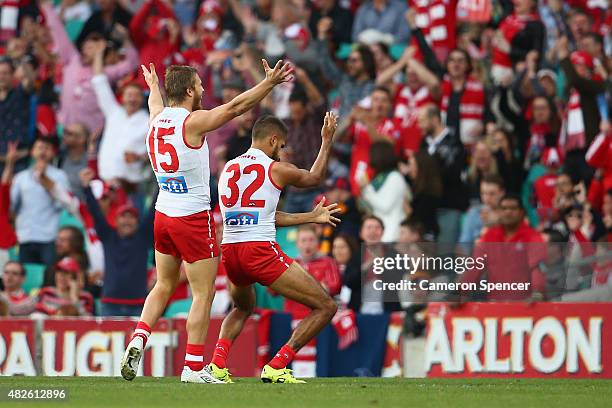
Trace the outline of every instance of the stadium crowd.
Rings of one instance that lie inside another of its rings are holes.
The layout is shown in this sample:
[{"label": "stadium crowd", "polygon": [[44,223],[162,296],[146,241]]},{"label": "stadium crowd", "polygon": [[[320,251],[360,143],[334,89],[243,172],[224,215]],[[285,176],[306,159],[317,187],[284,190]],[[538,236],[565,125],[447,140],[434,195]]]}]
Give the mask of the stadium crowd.
[{"label": "stadium crowd", "polygon": [[[341,205],[340,226],[302,226],[294,233],[299,262],[350,310],[373,313],[414,307],[414,301],[362,302],[361,282],[368,255],[362,260],[360,242],[369,245],[395,241],[409,246],[432,241],[443,254],[477,251],[479,243],[557,243],[560,250],[539,261],[532,292],[516,300],[558,298],[612,301],[612,263],[609,256],[612,233],[612,128],[610,124],[612,80],[612,0],[260,0],[17,0],[0,2],[0,260],[2,279],[0,315],[76,315],[137,316],[155,277],[152,260],[154,202],[157,186],[151,171],[145,143],[148,129],[147,90],[138,65],[154,63],[162,80],[166,66],[182,63],[196,67],[204,83],[203,107],[208,108],[227,102],[262,79],[261,58],[289,60],[295,67],[295,80],[277,87],[261,105],[206,136],[209,147],[213,190],[225,162],[242,154],[250,145],[250,131],[258,115],[269,112],[285,120],[289,133],[282,159],[310,169],[321,144],[320,129],[326,108],[339,112],[340,120],[325,186],[308,190],[288,188],[283,194],[283,211],[308,212],[321,199]],[[220,269],[214,309],[222,314],[229,303]],[[516,270],[501,265],[488,271],[488,279],[512,280]],[[577,259],[595,257],[573,274],[567,273],[567,250]],[[183,275],[173,300],[189,298],[189,289]],[[22,290],[32,272],[42,276],[35,286]],[[259,303],[273,295],[261,289]],[[531,274],[532,259],[521,268]],[[479,280],[474,273],[459,279]]]}]

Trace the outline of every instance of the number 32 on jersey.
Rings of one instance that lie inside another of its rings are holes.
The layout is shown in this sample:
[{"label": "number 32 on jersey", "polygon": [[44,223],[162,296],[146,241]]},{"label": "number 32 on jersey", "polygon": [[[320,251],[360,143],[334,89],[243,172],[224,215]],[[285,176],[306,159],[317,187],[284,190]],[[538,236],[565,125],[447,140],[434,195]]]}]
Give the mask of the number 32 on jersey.
[{"label": "number 32 on jersey", "polygon": [[253,200],[252,195],[261,188],[265,179],[265,168],[260,164],[253,164],[247,165],[241,172],[240,163],[234,163],[227,168],[224,172],[233,174],[227,179],[227,187],[229,190],[229,195],[225,194],[221,195],[220,199],[226,208],[230,208],[237,205],[240,194],[240,189],[237,183],[243,174],[250,174],[255,173],[255,178],[245,189],[241,197],[240,207],[247,208],[261,208],[265,207],[265,200]]}]

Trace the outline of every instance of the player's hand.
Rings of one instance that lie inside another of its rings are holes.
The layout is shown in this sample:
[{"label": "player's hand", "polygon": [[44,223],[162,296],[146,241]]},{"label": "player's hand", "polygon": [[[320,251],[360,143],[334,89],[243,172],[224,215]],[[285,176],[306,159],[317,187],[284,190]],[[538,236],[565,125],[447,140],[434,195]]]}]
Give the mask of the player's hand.
[{"label": "player's hand", "polygon": [[324,142],[331,142],[338,125],[338,119],[337,115],[332,112],[328,111],[325,115],[324,122],[321,131],[321,135]]},{"label": "player's hand", "polygon": [[91,168],[87,167],[82,170],[79,174],[81,185],[86,188],[94,178],[94,172]]},{"label": "player's hand", "polygon": [[327,206],[322,206],[325,201],[325,197],[323,197],[311,212],[314,218],[314,223],[321,224],[328,224],[334,227],[342,221],[340,219],[335,217],[334,215],[342,211],[338,207],[337,203],[333,203]]},{"label": "player's hand", "polygon": [[153,63],[149,63],[149,70],[143,65],[141,65],[142,70],[143,72],[144,78],[146,82],[150,88],[154,88],[158,86],[159,82],[159,80],[155,70],[155,67]]},{"label": "player's hand", "polygon": [[274,69],[270,68],[266,60],[262,58],[262,63],[264,67],[266,76],[265,80],[269,81],[271,83],[275,86],[282,83],[291,81],[293,78],[293,74],[292,76],[294,70],[290,63],[282,64],[282,60],[279,60],[274,67]]}]

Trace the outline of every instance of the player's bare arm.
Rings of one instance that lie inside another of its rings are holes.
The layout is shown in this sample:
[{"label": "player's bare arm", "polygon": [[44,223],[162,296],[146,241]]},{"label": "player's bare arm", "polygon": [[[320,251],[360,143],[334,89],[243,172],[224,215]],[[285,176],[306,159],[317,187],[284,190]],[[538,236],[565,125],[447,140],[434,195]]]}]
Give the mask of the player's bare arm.
[{"label": "player's bare arm", "polygon": [[284,162],[280,162],[272,167],[272,176],[275,182],[278,186],[283,187],[290,185],[301,188],[315,187],[321,184],[324,180],[328,165],[329,158],[331,151],[333,137],[338,125],[338,118],[333,112],[326,112],[323,125],[321,131],[322,142],[320,150],[316,159],[310,170],[300,169],[290,163]]},{"label": "player's bare arm", "polygon": [[337,217],[333,216],[341,211],[336,202],[324,207],[325,198],[323,198],[315,207],[311,212],[305,213],[287,213],[279,211],[276,211],[275,218],[277,227],[284,227],[304,224],[308,223],[327,224],[335,228],[340,221]]},{"label": "player's bare arm", "polygon": [[164,103],[163,98],[159,84],[159,79],[156,73],[154,64],[150,62],[148,70],[144,65],[140,65],[142,69],[144,78],[150,90],[148,101],[149,110],[150,114],[150,122],[162,111],[164,107]]},{"label": "player's bare arm", "polygon": [[255,107],[258,103],[268,95],[275,86],[291,80],[292,78],[293,69],[289,63],[283,64],[281,59],[277,62],[273,69],[270,68],[266,60],[262,59],[262,63],[265,71],[265,78],[258,84],[254,87],[242,93],[227,103],[210,110],[198,110],[193,112],[188,119],[186,123],[186,136],[188,141],[193,141],[197,145],[201,140],[201,136],[205,133],[216,129],[228,122],[232,119]]}]

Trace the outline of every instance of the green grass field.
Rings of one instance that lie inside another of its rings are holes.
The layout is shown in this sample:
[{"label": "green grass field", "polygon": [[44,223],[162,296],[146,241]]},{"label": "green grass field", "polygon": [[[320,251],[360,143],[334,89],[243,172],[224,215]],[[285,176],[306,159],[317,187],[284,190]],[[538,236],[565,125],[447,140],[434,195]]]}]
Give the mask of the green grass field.
[{"label": "green grass field", "polygon": [[177,378],[137,378],[134,382],[128,383],[119,378],[37,377],[1,377],[0,384],[3,393],[9,388],[29,389],[51,387],[66,387],[70,400],[56,403],[38,402],[0,403],[4,406],[27,407],[139,407],[192,407],[196,408],[237,407],[293,408],[316,407],[336,408],[379,407],[424,407],[483,408],[487,407],[520,408],[540,407],[571,408],[610,407],[612,403],[612,380],[557,380],[443,379],[401,379],[353,378],[314,379],[303,385],[264,384],[255,379],[239,379],[237,383],[229,385],[180,384]]}]

